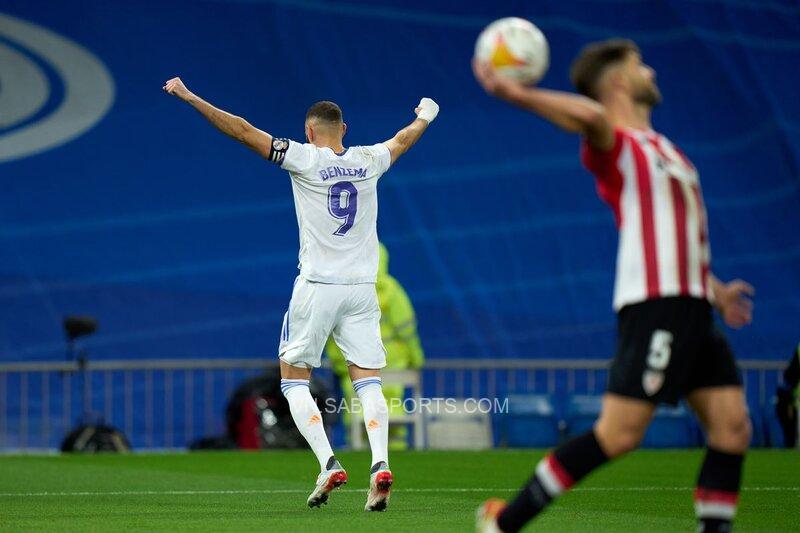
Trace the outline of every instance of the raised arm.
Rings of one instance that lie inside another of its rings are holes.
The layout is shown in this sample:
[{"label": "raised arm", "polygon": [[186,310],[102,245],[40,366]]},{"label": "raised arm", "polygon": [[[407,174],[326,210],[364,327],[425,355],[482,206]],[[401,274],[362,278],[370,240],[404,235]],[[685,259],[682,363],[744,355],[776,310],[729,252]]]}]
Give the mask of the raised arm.
[{"label": "raised arm", "polygon": [[269,158],[272,136],[265,132],[256,128],[244,119],[215,107],[190,91],[186,87],[180,78],[176,77],[166,82],[163,88],[166,92],[177,97],[190,104],[214,126],[222,132],[245,145],[258,153],[265,158]]},{"label": "raised arm", "polygon": [[435,119],[438,114],[439,108],[438,104],[430,98],[422,98],[419,104],[414,110],[418,117],[410,124],[396,133],[395,136],[383,143],[388,147],[391,155],[391,163],[393,163],[413,146],[422,135],[430,123]]},{"label": "raised arm", "polygon": [[532,87],[527,87],[511,79],[498,75],[490,65],[473,60],[473,70],[477,80],[487,93],[540,116],[566,131],[580,134],[586,137],[589,143],[602,150],[609,150],[613,147],[615,138],[613,126],[606,116],[606,110],[600,103],[581,95]]}]

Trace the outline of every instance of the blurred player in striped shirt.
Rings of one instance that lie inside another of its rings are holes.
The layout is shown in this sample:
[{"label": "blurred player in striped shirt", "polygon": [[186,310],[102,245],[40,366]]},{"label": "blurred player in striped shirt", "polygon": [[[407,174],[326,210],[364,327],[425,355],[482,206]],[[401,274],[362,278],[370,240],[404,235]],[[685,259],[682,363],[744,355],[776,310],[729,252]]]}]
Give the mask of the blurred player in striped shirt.
[{"label": "blurred player in striped shirt", "polygon": [[651,110],[662,101],[654,70],[643,63],[639,49],[632,41],[617,39],[587,45],[573,64],[571,77],[580,95],[523,86],[496,74],[488,64],[474,63],[475,77],[488,93],[533,113],[570,132],[581,134],[581,162],[595,177],[598,195],[611,207],[620,233],[613,307],[618,314],[618,348],[611,367],[601,414],[593,430],[558,447],[538,464],[534,475],[511,503],[489,500],[479,511],[479,526],[485,531],[517,531],[556,498],[596,468],[638,447],[659,403],[674,404],[685,397],[704,425],[708,447],[695,492],[695,508],[701,532],[729,531],[736,510],[743,459],[750,443],[750,424],[741,381],[729,343],[713,323],[712,306],[716,307],[728,325],[737,329],[751,322],[753,288],[740,279],[726,284],[713,277],[705,207],[696,168],[677,146],[651,127]]}]

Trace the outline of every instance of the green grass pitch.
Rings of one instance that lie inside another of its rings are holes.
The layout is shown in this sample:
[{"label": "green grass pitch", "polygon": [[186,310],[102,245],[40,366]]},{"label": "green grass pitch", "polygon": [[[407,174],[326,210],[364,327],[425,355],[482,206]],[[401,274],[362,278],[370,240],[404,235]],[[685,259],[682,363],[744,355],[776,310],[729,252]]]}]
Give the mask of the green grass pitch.
[{"label": "green grass pitch", "polygon": [[[318,469],[310,451],[252,452],[226,452],[84,456],[0,456],[0,531],[123,531],[371,531],[472,531],[475,508],[489,496],[509,497],[522,484],[543,452],[527,450],[479,452],[409,452],[392,454],[391,463],[396,482],[389,508],[384,514],[363,512],[370,456],[365,453],[342,453],[338,456],[349,473],[350,483],[332,495],[329,504],[320,509],[307,509],[305,501]],[[698,451],[639,451],[597,472],[576,489],[556,502],[529,530],[544,531],[694,531],[692,488],[703,453]],[[736,531],[800,531],[800,454],[792,451],[753,451],[747,459]]]}]

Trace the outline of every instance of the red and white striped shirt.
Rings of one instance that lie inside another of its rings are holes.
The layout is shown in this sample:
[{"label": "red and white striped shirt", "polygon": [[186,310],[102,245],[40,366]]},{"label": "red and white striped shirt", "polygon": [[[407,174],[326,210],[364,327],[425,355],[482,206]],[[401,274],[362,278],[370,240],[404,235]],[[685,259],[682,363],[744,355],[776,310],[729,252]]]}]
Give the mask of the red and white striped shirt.
[{"label": "red and white striped shirt", "polygon": [[620,234],[617,259],[614,307],[617,311],[626,305],[657,298],[682,295],[709,299],[708,283],[710,259],[706,212],[696,169],[689,159],[664,136],[651,130],[620,128],[615,130],[615,145],[610,151],[603,151],[593,147],[584,139],[581,149],[581,158],[585,167],[595,175],[598,194],[612,208]]}]

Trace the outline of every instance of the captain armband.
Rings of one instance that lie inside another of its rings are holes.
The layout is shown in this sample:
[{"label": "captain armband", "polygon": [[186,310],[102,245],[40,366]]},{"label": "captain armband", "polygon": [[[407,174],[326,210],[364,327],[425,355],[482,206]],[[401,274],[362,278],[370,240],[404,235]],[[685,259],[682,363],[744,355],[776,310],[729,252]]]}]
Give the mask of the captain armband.
[{"label": "captain armband", "polygon": [[289,147],[289,139],[281,138],[273,138],[270,148],[268,159],[273,162],[279,165],[283,163],[287,151]]}]

